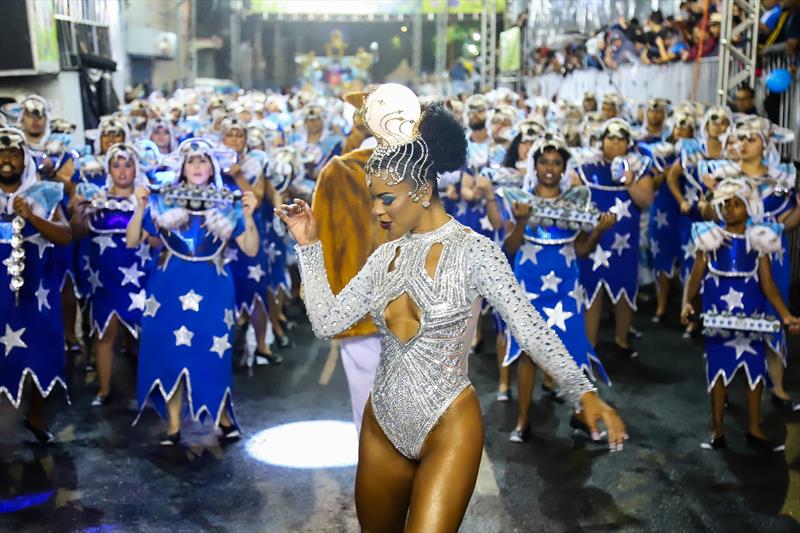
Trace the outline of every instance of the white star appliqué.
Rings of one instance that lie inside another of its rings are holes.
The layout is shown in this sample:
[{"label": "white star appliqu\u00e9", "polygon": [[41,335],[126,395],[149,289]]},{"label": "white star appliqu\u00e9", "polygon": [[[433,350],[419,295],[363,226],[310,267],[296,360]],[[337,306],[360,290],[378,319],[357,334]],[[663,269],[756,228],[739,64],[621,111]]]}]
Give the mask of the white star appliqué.
[{"label": "white star appliqu\u00e9", "polygon": [[230,329],[231,329],[235,323],[234,314],[233,310],[226,309],[224,312],[224,321],[229,330]]},{"label": "white star appliqu\u00e9", "polygon": [[155,298],[153,294],[145,301],[145,308],[143,316],[148,317],[155,317],[157,312],[161,305]]},{"label": "white star appliqu\u00e9", "polygon": [[39,286],[36,292],[35,291],[35,296],[37,299],[38,308],[39,312],[42,312],[43,308],[52,309],[48,301],[48,297],[50,290],[43,288],[42,280],[40,280]]},{"label": "white star appliqu\u00e9", "polygon": [[45,251],[48,247],[53,247],[53,244],[37,233],[25,240],[34,244],[38,247],[38,253],[40,260],[43,256]]},{"label": "white star appliqu\u00e9", "polygon": [[22,340],[22,336],[27,329],[24,327],[17,330],[12,330],[9,324],[5,324],[5,334],[0,339],[0,343],[4,344],[6,358],[14,348],[27,348],[27,344]]},{"label": "white star appliqu\u00e9", "polygon": [[751,342],[746,336],[741,334],[742,333],[737,333],[734,338],[724,344],[725,346],[734,348],[736,351],[736,358],[738,359],[745,353],[757,354],[757,351],[752,347]]},{"label": "white star appliqu\u00e9", "polygon": [[199,304],[203,299],[204,297],[198,294],[192,289],[187,293],[182,296],[179,296],[183,311],[191,310],[192,311],[199,312]]},{"label": "white star appliqu\u00e9", "polygon": [[547,317],[546,325],[551,328],[555,325],[563,331],[566,331],[566,326],[565,321],[575,314],[571,312],[565,312],[563,309],[563,305],[561,301],[559,301],[554,308],[543,307],[543,311]]},{"label": "white star appliqu\u00e9", "polygon": [[655,217],[654,218],[657,228],[657,229],[661,229],[663,227],[668,225],[667,213],[660,210],[656,209]]},{"label": "white star appliqu\u00e9", "polygon": [[227,263],[234,262],[238,261],[238,249],[229,247],[225,249],[224,256],[224,261],[227,265]]},{"label": "white star appliqu\u00e9", "polygon": [[131,303],[128,308],[127,311],[138,310],[144,310],[146,302],[146,292],[143,288],[140,292],[136,293],[129,293],[129,297],[131,298]]},{"label": "white star appliqu\u00e9", "polygon": [[540,296],[536,293],[530,292],[527,290],[525,282],[524,281],[520,283],[520,286],[528,299],[531,302],[539,297]]},{"label": "white star appliqu\u00e9", "polygon": [[219,358],[223,358],[225,353],[231,346],[228,340],[228,334],[220,337],[213,336],[213,343],[210,351],[216,353]]},{"label": "white star appliqu\u00e9", "polygon": [[117,248],[117,244],[114,242],[113,238],[109,235],[98,235],[91,240],[100,247],[100,255],[102,256],[107,248]]},{"label": "white star appliqu\u00e9", "polygon": [[248,278],[253,280],[258,283],[265,274],[265,272],[262,268],[260,264],[256,264],[255,266],[248,266]]},{"label": "white star appliqu\u00e9", "polygon": [[99,278],[99,271],[94,271],[89,268],[89,273],[88,281],[92,288],[92,293],[96,292],[98,288],[102,288],[103,285]]},{"label": "white star appliqu\u00e9", "polygon": [[118,267],[118,269],[123,275],[123,279],[120,286],[124,286],[128,284],[132,284],[139,288],[141,287],[139,280],[142,277],[146,274],[144,272],[138,269],[138,265],[135,261],[130,267]]},{"label": "white star appliqu\u00e9", "polygon": [[574,285],[573,290],[568,293],[569,296],[575,300],[577,309],[579,312],[586,304],[586,296],[585,291],[583,287],[577,278]]},{"label": "white star appliqu\u00e9", "polygon": [[660,247],[657,240],[653,240],[650,242],[650,246],[651,252],[654,257],[658,255],[660,252]]},{"label": "white star appliqu\u00e9", "polygon": [[194,333],[189,330],[184,326],[182,326],[173,332],[175,337],[175,343],[176,347],[184,345],[184,346],[191,347]]},{"label": "white star appliqu\u00e9", "polygon": [[733,312],[737,307],[743,309],[744,311],[743,300],[744,293],[737,291],[732,287],[730,287],[728,293],[720,298],[722,300],[726,303],[728,312]]},{"label": "white star appliqu\u00e9", "polygon": [[573,243],[568,243],[560,248],[559,253],[565,258],[568,268],[576,259],[576,254]]},{"label": "white star appliqu\u00e9", "polygon": [[684,259],[691,259],[694,255],[695,249],[693,241],[689,240],[687,243],[681,246],[684,255]]},{"label": "white star appliqu\u00e9", "polygon": [[455,217],[462,217],[466,215],[467,209],[467,202],[463,200],[460,200],[456,205]]},{"label": "white star appliqu\u00e9", "polygon": [[268,263],[269,265],[273,265],[277,259],[282,253],[278,251],[274,244],[272,244],[267,248],[266,252]]},{"label": "white star appliqu\u00e9", "polygon": [[480,226],[482,230],[489,231],[494,231],[494,229],[488,217],[488,215],[485,215],[479,219]]},{"label": "white star appliqu\u00e9", "polygon": [[151,248],[149,244],[145,241],[140,244],[140,245],[135,254],[139,259],[143,267],[150,259],[150,252]]},{"label": "white star appliqu\u00e9", "polygon": [[615,205],[609,208],[609,212],[614,213],[618,221],[626,217],[631,218],[630,209],[631,200],[622,201],[618,196],[615,200]]},{"label": "white star appliqu\u00e9", "polygon": [[596,271],[601,267],[609,267],[609,261],[608,261],[612,254],[610,251],[606,251],[602,249],[602,248],[599,244],[594,251],[589,256],[593,262],[592,271]]},{"label": "white star appliqu\u00e9", "polygon": [[527,261],[531,261],[534,265],[538,264],[537,255],[543,248],[539,245],[535,244],[526,244],[528,243],[522,245],[520,249],[522,253],[522,256],[520,260],[520,266],[524,264]]},{"label": "white star appliqu\u00e9", "polygon": [[621,234],[619,233],[615,233],[614,240],[611,249],[618,253],[619,257],[622,255],[624,250],[631,248],[629,243],[630,233]]},{"label": "white star appliqu\u00e9", "polygon": [[554,271],[550,271],[547,275],[540,276],[542,281],[542,292],[549,290],[558,293],[558,286],[561,282],[562,278],[557,277]]}]

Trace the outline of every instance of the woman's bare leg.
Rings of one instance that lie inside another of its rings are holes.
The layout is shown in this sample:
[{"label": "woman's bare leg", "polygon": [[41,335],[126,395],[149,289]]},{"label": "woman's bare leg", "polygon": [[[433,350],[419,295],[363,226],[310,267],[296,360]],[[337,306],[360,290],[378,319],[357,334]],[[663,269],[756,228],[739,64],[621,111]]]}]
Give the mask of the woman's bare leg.
[{"label": "woman's bare leg", "polygon": [[480,406],[475,391],[470,387],[459,395],[426,438],[414,480],[408,518],[405,531],[410,533],[457,532],[472,495],[477,478],[483,448],[484,434]]},{"label": "woman's bare leg", "polygon": [[596,347],[600,321],[603,309],[603,304],[604,296],[602,293],[597,295],[593,303],[586,310],[585,316],[587,336],[592,346]]},{"label": "woman's bare leg", "polygon": [[66,342],[68,346],[78,345],[78,339],[76,333],[77,301],[75,295],[71,277],[67,276],[65,280],[64,286],[61,292],[62,300],[62,309],[65,337]]},{"label": "woman's bare leg", "polygon": [[167,403],[168,418],[167,423],[167,434],[172,435],[181,430],[181,417],[183,405],[183,400],[185,381],[182,377],[181,381],[172,397]]},{"label": "woman's bare leg", "polygon": [[617,345],[623,348],[630,348],[628,339],[633,316],[633,311],[624,298],[620,298],[615,307],[615,340]]},{"label": "woman's bare leg", "polygon": [[401,532],[405,529],[406,520],[417,463],[408,459],[397,450],[384,434],[373,414],[370,400],[365,407],[360,437],[358,466],[356,475],[355,494],[357,515],[363,531],[367,533]]},{"label": "woman's bare leg", "polygon": [[772,392],[777,397],[784,400],[789,400],[790,398],[788,394],[785,390],[783,384],[784,371],[783,358],[772,349],[768,348],[766,355],[768,371],[773,384]]},{"label": "woman's bare leg", "polygon": [[257,301],[254,306],[253,315],[251,319],[251,322],[254,328],[256,339],[256,347],[257,351],[263,354],[270,354],[271,352],[269,346],[266,341],[267,321],[267,314],[262,304]]},{"label": "woman's bare leg", "polygon": [[657,303],[656,316],[661,317],[665,315],[667,307],[671,280],[667,275],[662,272],[658,272],[657,289]]},{"label": "woman's bare leg", "polygon": [[98,395],[104,397],[109,396],[110,392],[113,364],[114,346],[119,328],[119,321],[115,314],[111,319],[102,338],[101,338],[97,332],[94,344],[96,364],[99,386]]},{"label": "woman's bare leg", "polygon": [[510,366],[504,366],[503,363],[505,356],[507,345],[507,336],[501,333],[497,335],[496,343],[497,355],[497,359],[499,371],[499,381],[498,392],[504,392],[509,391],[510,387]]},{"label": "woman's bare leg", "polygon": [[521,430],[528,425],[528,413],[532,399],[533,391],[535,384],[537,368],[527,354],[523,352],[519,357],[518,370],[518,402],[519,414],[516,429]]}]

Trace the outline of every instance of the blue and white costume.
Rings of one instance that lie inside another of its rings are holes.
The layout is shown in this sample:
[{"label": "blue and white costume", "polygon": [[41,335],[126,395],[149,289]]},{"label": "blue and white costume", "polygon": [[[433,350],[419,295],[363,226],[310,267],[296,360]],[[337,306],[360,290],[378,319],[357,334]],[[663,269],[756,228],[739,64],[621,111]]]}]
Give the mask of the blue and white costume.
[{"label": "blue and white costume", "polygon": [[[650,209],[648,225],[648,233],[653,269],[656,275],[662,274],[671,279],[679,264],[680,244],[680,233],[676,231],[680,221],[680,211],[679,206],[670,190],[665,178],[654,194],[654,199]],[[650,157],[661,172],[667,172],[677,158],[673,145],[667,142],[657,143],[639,143],[640,152]]]},{"label": "blue and white costume", "polygon": [[[0,193],[0,394],[4,394],[15,408],[19,407],[25,379],[28,375],[42,396],[47,397],[58,384],[66,390],[66,361],[60,293],[61,274],[56,263],[53,244],[46,240],[32,225],[16,215],[13,210],[13,200],[18,196],[24,198],[37,216],[52,220],[63,196],[63,184],[38,180],[33,159],[22,141],[24,137],[17,129],[3,129],[1,133],[17,136],[25,154],[25,167],[19,189],[12,194]],[[18,292],[11,289],[12,280],[19,285]]]}]

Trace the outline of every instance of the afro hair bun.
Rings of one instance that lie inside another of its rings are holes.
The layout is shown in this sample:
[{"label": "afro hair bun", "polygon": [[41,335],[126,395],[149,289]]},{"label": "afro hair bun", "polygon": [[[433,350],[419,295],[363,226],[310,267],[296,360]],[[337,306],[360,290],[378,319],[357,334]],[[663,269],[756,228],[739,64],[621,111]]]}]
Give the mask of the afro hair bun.
[{"label": "afro hair bun", "polygon": [[467,141],[463,127],[453,113],[446,108],[443,102],[440,101],[424,105],[422,119],[419,125],[419,134],[427,145],[430,159],[433,163],[432,171],[438,174],[457,170],[465,164],[466,159]]}]

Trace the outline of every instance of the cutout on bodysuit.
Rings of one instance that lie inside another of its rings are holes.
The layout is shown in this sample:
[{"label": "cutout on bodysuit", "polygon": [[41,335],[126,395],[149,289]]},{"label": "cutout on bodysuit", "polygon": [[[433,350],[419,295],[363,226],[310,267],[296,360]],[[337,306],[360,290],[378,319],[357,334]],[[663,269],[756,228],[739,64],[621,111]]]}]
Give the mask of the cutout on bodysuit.
[{"label": "cutout on bodysuit", "polygon": [[[409,342],[419,334],[421,326],[421,310],[409,293],[403,292],[396,298],[388,303],[383,312],[384,322],[396,339],[405,344]],[[443,249],[443,243],[434,243],[430,248],[426,257],[424,267],[425,273],[430,279],[434,280]],[[396,268],[395,264],[399,256],[399,247],[389,267],[390,272]]]}]

